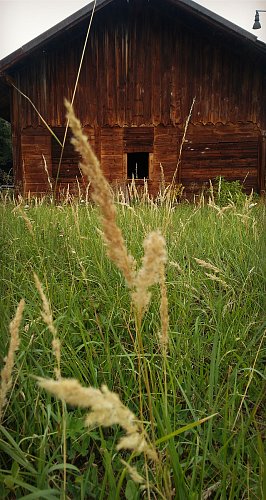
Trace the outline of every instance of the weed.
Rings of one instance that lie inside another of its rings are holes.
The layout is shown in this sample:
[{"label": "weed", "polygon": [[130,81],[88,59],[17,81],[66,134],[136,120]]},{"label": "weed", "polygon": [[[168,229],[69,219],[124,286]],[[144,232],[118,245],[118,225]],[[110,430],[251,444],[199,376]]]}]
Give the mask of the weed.
[{"label": "weed", "polygon": [[242,183],[238,180],[232,181],[228,181],[223,178],[225,177],[217,177],[215,181],[213,189],[214,193],[214,197],[216,204],[222,207],[228,206],[229,204],[233,204],[237,206],[241,206],[245,203],[246,199],[246,195],[244,192],[244,187]]}]

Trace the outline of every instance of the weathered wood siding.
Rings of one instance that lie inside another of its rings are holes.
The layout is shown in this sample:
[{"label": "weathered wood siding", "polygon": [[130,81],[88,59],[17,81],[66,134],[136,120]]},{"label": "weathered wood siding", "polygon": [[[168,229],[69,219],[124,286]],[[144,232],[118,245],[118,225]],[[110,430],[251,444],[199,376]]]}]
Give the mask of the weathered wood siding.
[{"label": "weathered wood siding", "polygon": [[44,134],[43,128],[39,127],[34,129],[30,128],[24,130],[21,136],[21,152],[22,168],[24,187],[24,192],[34,195],[38,193],[49,193],[51,190],[49,183],[49,179],[52,179],[51,139],[50,134]]},{"label": "weathered wood siding", "polygon": [[[52,146],[51,150],[52,162],[52,177],[57,186],[57,190],[66,193],[71,187],[71,191],[77,193],[81,185],[85,182],[79,167],[80,156],[75,151],[70,141],[71,137],[70,131],[68,131],[65,141],[64,151],[62,155],[62,148],[58,141],[52,136]],[[54,127],[53,132],[63,145],[65,130],[63,127]]]},{"label": "weathered wood siding", "polygon": [[249,124],[236,125],[232,124],[223,125],[218,123],[216,126],[208,125],[204,126],[200,125],[190,125],[186,137],[186,141],[183,148],[181,166],[181,182],[186,186],[190,186],[196,190],[203,184],[220,176],[224,177],[228,180],[237,180],[244,181],[244,185],[247,190],[253,189],[258,190],[258,174],[259,132],[256,126]]},{"label": "weathered wood siding", "polygon": [[158,189],[162,174],[161,166],[163,170],[163,175],[166,183],[170,183],[172,180],[174,175],[176,174],[176,180],[179,181],[180,177],[180,171],[176,172],[177,168],[179,154],[180,142],[180,129],[173,127],[166,127],[160,126],[155,128],[154,149],[154,161],[153,182],[152,186],[154,190]]},{"label": "weathered wood siding", "polygon": [[[107,126],[176,125],[185,122],[194,96],[196,100],[192,118],[192,123],[223,123],[252,122],[266,127],[266,106],[257,97],[265,95],[266,71],[250,52],[241,53],[241,48],[218,36],[213,38],[199,26],[197,31],[192,30],[175,11],[171,17],[168,9],[155,10],[153,2],[144,2],[140,15],[124,1],[118,7],[114,4],[107,7],[95,17],[87,48],[75,101],[76,111],[84,125],[97,126]],[[87,22],[85,26],[80,26],[78,33],[71,34],[29,60],[14,76],[20,89],[29,96],[51,126],[61,126],[64,122],[65,111],[63,104],[63,96],[71,98],[79,65]],[[41,125],[40,119],[30,104],[25,100],[21,101],[22,114],[21,127]]]},{"label": "weathered wood siding", "polygon": [[124,179],[123,164],[123,128],[119,127],[110,128],[106,127],[101,130],[101,163],[104,174],[111,183],[115,182],[115,181]]},{"label": "weathered wood siding", "polygon": [[[258,144],[261,131],[266,130],[266,105],[265,101],[266,69],[261,63],[260,56],[249,47],[244,50],[240,42],[206,28],[202,21],[186,15],[167,2],[164,9],[158,0],[147,2],[117,0],[97,13],[94,18],[75,99],[75,109],[85,129],[89,131],[97,154],[101,160],[104,171],[111,181],[126,180],[125,155],[127,148],[127,134],[139,131],[139,152],[143,146],[141,128],[153,130],[153,183],[159,173],[159,164],[163,164],[166,176],[170,178],[176,167],[184,124],[195,96],[196,100],[192,113],[188,141],[185,145],[178,179],[184,182],[203,182],[217,173],[234,178],[247,178],[250,186],[256,188],[258,184]],[[51,127],[59,128],[65,125],[63,97],[71,98],[78,69],[88,22],[83,22],[76,28],[68,31],[58,39],[27,59],[12,75],[18,87],[30,98]],[[39,116],[27,100],[13,90],[13,121],[18,123],[17,136],[29,127],[43,126]],[[26,151],[30,158],[26,170],[28,177],[26,185],[35,184],[37,172],[30,178],[31,166],[36,160],[36,150],[32,150],[23,142],[24,159],[27,164]],[[74,163],[72,174],[66,168],[69,149],[67,150],[60,175],[60,184],[67,184],[67,178],[76,179],[77,167]],[[57,152],[49,152],[53,162],[53,176],[59,156]]]},{"label": "weathered wood siding", "polygon": [[[98,130],[86,126],[84,130],[101,163],[104,174],[111,184],[124,184],[127,179],[126,157],[129,152],[147,152],[153,155],[149,175],[149,186],[152,194],[158,190],[161,178],[162,166],[166,183],[170,183],[175,174],[175,180],[195,191],[205,184],[219,176],[223,176],[228,180],[242,180],[247,190],[254,189],[263,189],[264,182],[263,171],[260,175],[258,166],[265,163],[265,154],[260,159],[260,148],[263,155],[265,140],[260,136],[258,128],[254,125],[249,124],[241,126],[232,124],[202,125],[190,125],[188,129],[180,157],[180,149],[183,132],[181,127],[162,126],[145,128],[107,127]],[[57,191],[66,192],[71,186],[71,191],[76,193],[87,184],[87,180],[82,176],[79,166],[80,157],[76,154],[70,142],[70,133],[68,133],[61,161],[61,147],[55,139],[45,132],[42,127],[34,128],[29,127],[23,130],[21,138],[21,154],[23,170],[24,191],[33,193],[50,191],[50,186],[45,168],[44,161],[46,162],[48,172],[52,183],[57,183]],[[61,142],[63,141],[64,127],[55,127],[54,131]]]}]

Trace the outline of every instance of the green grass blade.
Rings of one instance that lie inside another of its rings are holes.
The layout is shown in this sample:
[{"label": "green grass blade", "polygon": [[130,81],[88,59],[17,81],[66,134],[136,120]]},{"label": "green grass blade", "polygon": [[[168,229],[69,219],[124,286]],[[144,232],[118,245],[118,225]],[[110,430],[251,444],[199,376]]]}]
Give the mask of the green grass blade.
[{"label": "green grass blade", "polygon": [[156,446],[167,441],[176,436],[190,430],[195,427],[200,425],[205,422],[209,420],[218,414],[219,413],[216,413],[209,416],[199,420],[186,425],[168,434],[157,440],[156,440],[155,444]]}]

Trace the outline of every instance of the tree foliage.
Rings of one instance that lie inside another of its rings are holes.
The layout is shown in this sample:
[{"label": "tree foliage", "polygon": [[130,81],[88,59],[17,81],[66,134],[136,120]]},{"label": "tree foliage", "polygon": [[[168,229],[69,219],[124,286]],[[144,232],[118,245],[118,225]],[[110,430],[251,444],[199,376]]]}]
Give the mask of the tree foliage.
[{"label": "tree foliage", "polygon": [[12,182],[11,176],[12,164],[12,152],[11,131],[11,127],[10,123],[1,118],[0,119],[0,181],[4,183],[8,183]]}]

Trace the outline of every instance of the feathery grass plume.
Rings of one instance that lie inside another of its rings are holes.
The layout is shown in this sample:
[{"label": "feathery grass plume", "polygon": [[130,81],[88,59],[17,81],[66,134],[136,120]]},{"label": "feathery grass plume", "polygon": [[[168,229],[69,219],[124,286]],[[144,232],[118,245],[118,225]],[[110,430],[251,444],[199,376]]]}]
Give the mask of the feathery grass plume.
[{"label": "feathery grass plume", "polygon": [[61,344],[59,339],[57,335],[57,331],[54,325],[52,313],[50,304],[45,294],[41,283],[36,273],[34,273],[34,279],[36,287],[39,293],[40,297],[42,301],[42,308],[41,315],[44,322],[48,327],[53,336],[52,345],[53,353],[55,357],[57,365],[54,370],[56,378],[59,379],[61,376],[60,364],[61,360]]},{"label": "feathery grass plume", "polygon": [[53,354],[55,357],[56,362],[57,366],[54,367],[54,371],[56,378],[56,379],[60,379],[61,375],[61,343],[58,337],[52,340],[52,346]]},{"label": "feathery grass plume", "polygon": [[53,320],[51,308],[48,300],[43,290],[42,285],[36,273],[34,273],[34,279],[36,287],[39,293],[40,297],[42,301],[43,310],[41,311],[41,315],[44,321],[55,338],[57,335],[57,331],[54,325]]},{"label": "feathery grass plume", "polygon": [[177,269],[178,272],[182,273],[183,271],[182,267],[179,265],[180,264],[174,261],[169,261],[169,263],[168,261],[169,265]]},{"label": "feathery grass plume", "polygon": [[221,270],[215,266],[211,263],[194,257],[194,259],[197,263],[198,265],[207,269],[209,269],[216,273],[222,273],[222,270]]},{"label": "feathery grass plume", "polygon": [[224,288],[229,288],[229,285],[223,280],[218,277],[218,276],[208,273],[205,272],[205,275],[210,279],[213,281],[219,282]]},{"label": "feathery grass plume", "polygon": [[132,299],[137,311],[140,320],[142,319],[143,315],[147,309],[151,298],[151,294],[148,290],[150,286],[160,281],[160,269],[166,262],[167,258],[166,245],[165,240],[159,231],[153,231],[145,239],[143,243],[144,251],[144,255],[142,259],[142,266],[138,272],[134,282],[134,287],[135,289],[132,293]]},{"label": "feathery grass plume", "polygon": [[157,460],[157,454],[155,450],[146,440],[142,433],[136,417],[120,400],[118,395],[108,390],[106,386],[102,385],[101,390],[90,387],[86,388],[82,387],[76,379],[61,379],[57,381],[50,379],[38,378],[38,382],[40,386],[55,396],[69,404],[83,408],[90,408],[90,412],[87,416],[85,422],[88,427],[92,427],[98,425],[106,427],[117,424],[121,426],[127,435],[118,442],[117,449],[131,449],[138,453],[143,452],[152,460]]},{"label": "feathery grass plume", "polygon": [[65,99],[65,104],[67,111],[67,117],[74,137],[71,140],[77,152],[81,153],[82,159],[80,165],[83,175],[88,178],[93,189],[91,196],[94,202],[100,207],[102,219],[104,238],[107,248],[107,256],[113,261],[123,274],[128,285],[132,287],[135,277],[135,260],[132,256],[128,254],[126,246],[121,231],[116,222],[116,209],[113,200],[113,196],[108,182],[104,176],[101,169],[100,164],[89,143],[87,136],[83,134],[82,128],[80,122],[75,116],[73,108],[69,102]]},{"label": "feathery grass plume", "polygon": [[14,356],[15,352],[18,348],[20,343],[19,334],[19,329],[22,318],[23,312],[25,305],[24,299],[22,299],[19,304],[16,311],[15,315],[9,326],[10,336],[10,343],[8,353],[5,359],[5,364],[1,372],[0,400],[0,422],[2,419],[3,413],[3,409],[7,402],[7,394],[10,389],[12,385],[12,372],[14,364]]},{"label": "feathery grass plume", "polygon": [[145,484],[145,479],[140,475],[135,467],[133,467],[125,461],[122,459],[120,459],[121,463],[125,466],[130,476],[135,483],[140,484]]},{"label": "feathery grass plume", "polygon": [[32,223],[29,218],[25,213],[19,205],[18,210],[24,220],[27,227],[29,231],[32,235],[34,234],[33,230],[33,226]]}]

